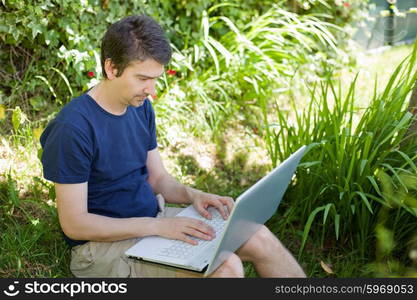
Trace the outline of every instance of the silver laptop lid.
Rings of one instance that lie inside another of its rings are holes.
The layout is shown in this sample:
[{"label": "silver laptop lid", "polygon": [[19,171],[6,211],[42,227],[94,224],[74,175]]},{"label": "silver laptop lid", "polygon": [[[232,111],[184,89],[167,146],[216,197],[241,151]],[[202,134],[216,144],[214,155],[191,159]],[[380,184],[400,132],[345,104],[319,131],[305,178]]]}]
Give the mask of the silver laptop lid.
[{"label": "silver laptop lid", "polygon": [[277,167],[238,197],[220,241],[209,265],[205,273],[206,276],[212,273],[230,254],[234,252],[256,232],[275,212],[289,184],[298,165],[306,150],[306,146],[303,146]]}]

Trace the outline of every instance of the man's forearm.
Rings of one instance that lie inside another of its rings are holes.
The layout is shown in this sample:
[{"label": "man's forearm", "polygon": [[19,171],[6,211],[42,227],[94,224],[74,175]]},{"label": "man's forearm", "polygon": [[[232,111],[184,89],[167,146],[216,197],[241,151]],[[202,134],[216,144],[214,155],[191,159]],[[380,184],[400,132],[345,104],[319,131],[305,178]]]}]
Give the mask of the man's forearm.
[{"label": "man's forearm", "polygon": [[165,176],[161,177],[155,184],[153,188],[155,193],[159,194],[160,193],[168,203],[183,204],[191,204],[196,194],[204,193],[204,192],[184,185],[180,183],[169,174],[165,174]]},{"label": "man's forearm", "polygon": [[78,216],[72,218],[71,226],[64,227],[62,228],[65,234],[69,237],[76,240],[100,241],[106,242],[115,241],[132,238],[141,237],[149,235],[158,235],[158,226],[156,226],[157,222],[156,218],[149,217],[121,218],[114,218],[88,213]]}]

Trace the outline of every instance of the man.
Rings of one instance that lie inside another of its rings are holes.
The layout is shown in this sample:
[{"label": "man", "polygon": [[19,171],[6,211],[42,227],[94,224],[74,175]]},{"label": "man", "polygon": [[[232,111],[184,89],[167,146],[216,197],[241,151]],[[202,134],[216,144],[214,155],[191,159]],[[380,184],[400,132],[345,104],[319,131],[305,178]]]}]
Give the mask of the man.
[{"label": "man", "polygon": [[[143,262],[138,262],[128,258],[123,253],[141,237],[152,235],[181,240],[193,244],[197,243],[189,236],[210,240],[216,233],[205,223],[190,218],[174,217],[180,208],[165,207],[163,202],[192,204],[203,217],[211,218],[207,209],[210,205],[216,207],[225,220],[233,206],[233,199],[207,193],[182,185],[167,173],[158,151],[156,138],[155,117],[151,103],[147,97],[155,93],[155,80],[162,75],[171,57],[171,49],[162,29],[154,20],[146,16],[129,16],[110,26],[101,43],[101,60],[104,79],[86,93],[72,100],[47,127],[41,137],[43,151],[42,160],[45,178],[55,183],[59,221],[67,242],[72,246],[71,272],[78,277],[199,277],[200,273]],[[305,277],[304,273],[295,260],[270,231],[264,226],[213,273],[212,277],[244,277],[242,261],[252,261],[260,276],[283,277]]]}]

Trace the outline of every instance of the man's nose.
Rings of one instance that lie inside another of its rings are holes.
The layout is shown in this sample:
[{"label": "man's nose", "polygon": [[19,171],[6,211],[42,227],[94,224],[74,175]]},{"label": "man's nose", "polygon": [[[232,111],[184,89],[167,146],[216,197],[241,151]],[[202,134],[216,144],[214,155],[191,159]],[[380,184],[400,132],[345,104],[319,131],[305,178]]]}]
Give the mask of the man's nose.
[{"label": "man's nose", "polygon": [[155,79],[149,79],[146,83],[146,85],[144,89],[144,92],[149,95],[154,95],[156,91],[155,89],[155,85],[156,81]]}]

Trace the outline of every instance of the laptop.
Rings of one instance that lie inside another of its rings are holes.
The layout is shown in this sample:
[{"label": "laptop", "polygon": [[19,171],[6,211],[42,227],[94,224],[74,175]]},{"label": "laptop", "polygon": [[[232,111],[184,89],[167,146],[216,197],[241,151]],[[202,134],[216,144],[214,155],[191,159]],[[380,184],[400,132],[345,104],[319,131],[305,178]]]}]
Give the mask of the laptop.
[{"label": "laptop", "polygon": [[215,229],[216,235],[210,242],[193,237],[190,237],[198,241],[198,245],[192,245],[183,241],[173,240],[157,236],[148,236],[141,239],[124,253],[130,258],[167,265],[203,273],[208,276],[216,270],[226,259],[249,239],[275,213],[301,159],[306,151],[306,146],[303,146],[268,174],[253,185],[237,198],[227,220],[223,220],[219,212],[213,207],[208,207],[212,215],[212,220],[204,219],[191,205],[180,212],[177,216],[196,218],[204,221]]}]

